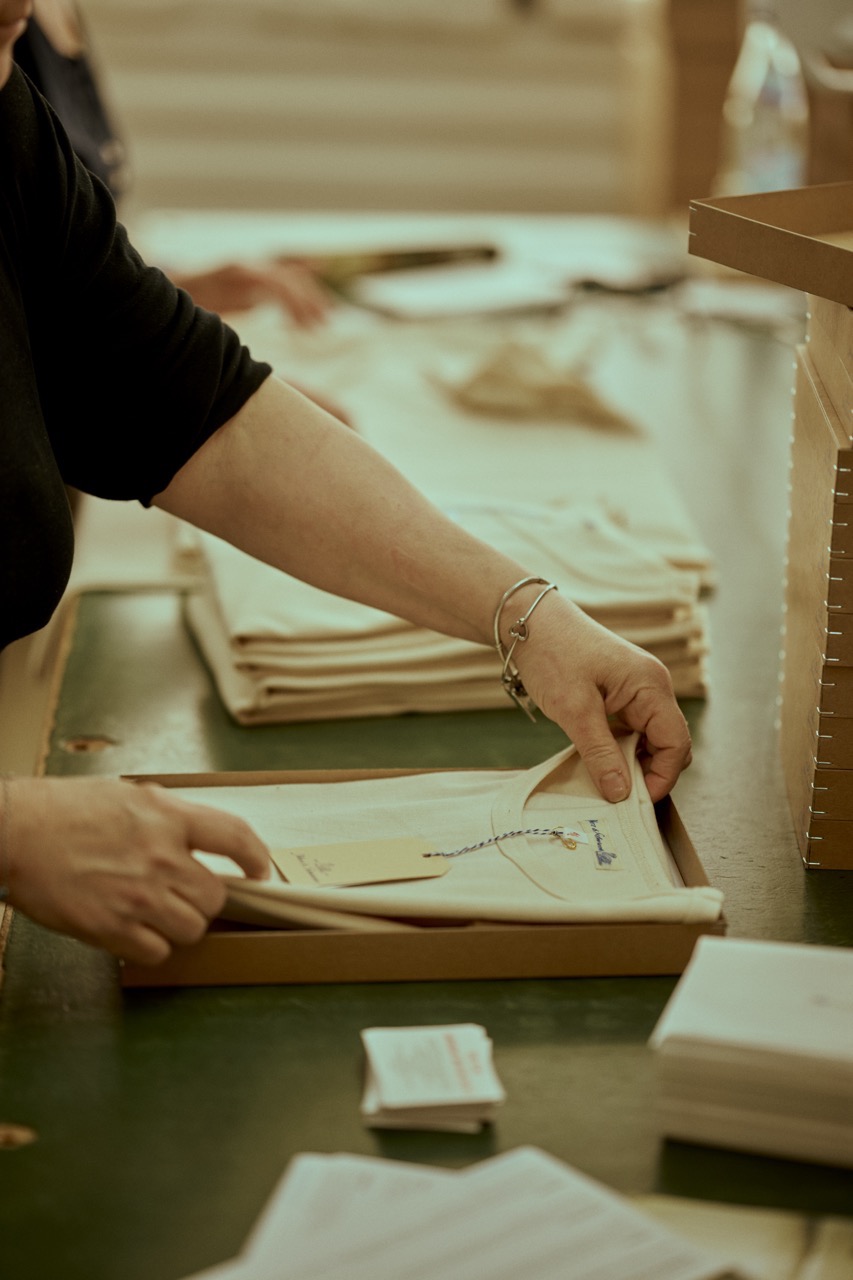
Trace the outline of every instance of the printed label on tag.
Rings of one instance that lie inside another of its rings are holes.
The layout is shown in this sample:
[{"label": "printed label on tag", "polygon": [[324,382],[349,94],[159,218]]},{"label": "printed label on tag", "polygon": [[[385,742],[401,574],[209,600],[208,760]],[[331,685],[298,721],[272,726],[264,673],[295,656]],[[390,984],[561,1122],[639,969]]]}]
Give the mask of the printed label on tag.
[{"label": "printed label on tag", "polygon": [[619,863],[618,855],[610,846],[610,839],[608,826],[603,819],[584,819],[582,825],[589,830],[592,839],[594,855],[597,867],[605,869],[619,869]]},{"label": "printed label on tag", "polygon": [[450,870],[447,861],[440,857],[424,857],[432,848],[427,841],[417,838],[401,838],[370,841],[344,842],[306,847],[275,849],[271,851],[272,860],[287,882],[299,885],[340,887],[440,877]]}]

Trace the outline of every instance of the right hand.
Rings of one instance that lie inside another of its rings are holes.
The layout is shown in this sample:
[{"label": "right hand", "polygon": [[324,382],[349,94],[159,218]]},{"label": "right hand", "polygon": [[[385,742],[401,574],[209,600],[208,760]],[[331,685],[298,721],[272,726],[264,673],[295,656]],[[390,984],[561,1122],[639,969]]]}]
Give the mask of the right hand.
[{"label": "right hand", "polygon": [[144,964],[156,964],[167,958],[173,946],[196,943],[226,902],[225,884],[191,855],[196,850],[227,855],[252,878],[265,878],[269,869],[269,850],[242,819],[206,806],[191,804],[154,785],[97,779],[18,778],[7,782],[6,800],[9,807],[3,824],[10,903],[42,925],[104,948],[125,959]]}]

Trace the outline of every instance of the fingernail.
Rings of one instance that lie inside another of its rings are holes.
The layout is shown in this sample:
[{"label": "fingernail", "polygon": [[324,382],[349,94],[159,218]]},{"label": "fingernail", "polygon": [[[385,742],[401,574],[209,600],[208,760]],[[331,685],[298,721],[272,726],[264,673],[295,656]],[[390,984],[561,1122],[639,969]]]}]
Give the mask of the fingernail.
[{"label": "fingernail", "polygon": [[602,793],[609,802],[616,803],[625,799],[629,793],[628,785],[623,775],[618,771],[614,770],[603,774],[600,781]]}]

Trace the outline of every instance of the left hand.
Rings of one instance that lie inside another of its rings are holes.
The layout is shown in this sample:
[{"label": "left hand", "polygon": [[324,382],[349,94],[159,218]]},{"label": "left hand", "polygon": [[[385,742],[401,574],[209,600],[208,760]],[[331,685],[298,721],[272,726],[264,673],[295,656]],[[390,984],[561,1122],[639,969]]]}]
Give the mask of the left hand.
[{"label": "left hand", "polygon": [[[631,786],[623,755],[608,724],[608,716],[642,735],[640,757],[650,798],[655,802],[670,792],[681,771],[691,763],[691,742],[687,724],[674,696],[671,678],[665,666],[651,655],[597,624],[569,601],[553,592],[544,598],[531,617],[529,639],[516,646],[514,657],[526,689],[538,707],[565,730],[577,747],[595,785],[604,798],[614,803],[629,796]],[[506,608],[506,626],[524,612],[525,604],[511,601]]]}]

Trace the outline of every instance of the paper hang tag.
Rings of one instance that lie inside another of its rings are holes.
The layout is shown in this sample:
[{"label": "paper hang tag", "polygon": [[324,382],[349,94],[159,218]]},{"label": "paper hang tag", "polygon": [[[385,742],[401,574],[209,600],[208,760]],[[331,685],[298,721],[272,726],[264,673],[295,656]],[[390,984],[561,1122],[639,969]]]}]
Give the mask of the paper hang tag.
[{"label": "paper hang tag", "polygon": [[369,841],[358,841],[271,850],[272,860],[286,881],[297,885],[341,887],[440,877],[449,870],[448,863],[441,857],[424,857],[432,848],[426,840],[415,838],[400,838]]}]

